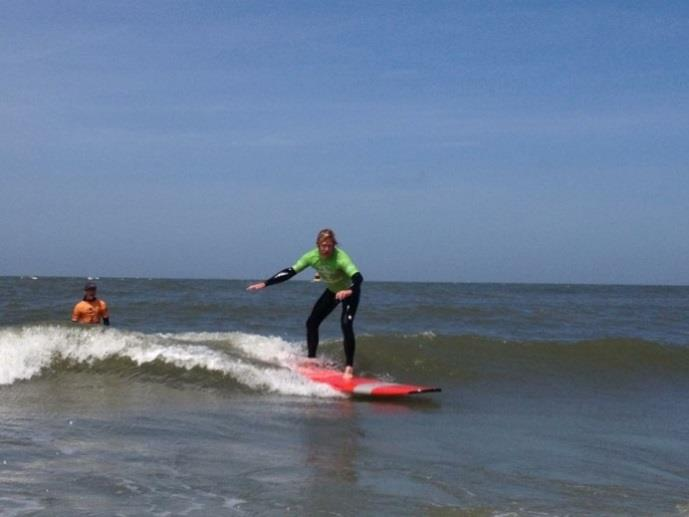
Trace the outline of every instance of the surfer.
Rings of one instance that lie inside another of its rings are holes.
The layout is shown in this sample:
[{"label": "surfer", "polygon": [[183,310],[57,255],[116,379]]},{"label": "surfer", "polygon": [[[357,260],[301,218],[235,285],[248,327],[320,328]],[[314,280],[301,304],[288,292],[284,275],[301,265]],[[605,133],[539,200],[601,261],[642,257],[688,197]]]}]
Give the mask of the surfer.
[{"label": "surfer", "polygon": [[317,234],[316,247],[303,255],[293,266],[283,269],[265,281],[247,286],[247,291],[257,291],[269,286],[283,282],[310,266],[316,270],[320,278],[326,285],[326,289],[316,302],[306,323],[307,335],[308,358],[315,358],[319,340],[319,327],[322,322],[335,308],[338,304],[342,303],[342,310],[340,319],[346,363],[343,377],[350,379],[353,375],[353,363],[355,348],[355,337],[353,329],[353,323],[359,303],[361,287],[363,277],[351,259],[342,249],[338,248],[334,232],[330,229],[323,229]]},{"label": "surfer", "polygon": [[105,301],[96,297],[97,287],[95,283],[88,281],[84,287],[84,296],[82,300],[75,305],[72,314],[72,321],[81,324],[100,324],[102,322],[105,326],[110,325],[108,306]]}]

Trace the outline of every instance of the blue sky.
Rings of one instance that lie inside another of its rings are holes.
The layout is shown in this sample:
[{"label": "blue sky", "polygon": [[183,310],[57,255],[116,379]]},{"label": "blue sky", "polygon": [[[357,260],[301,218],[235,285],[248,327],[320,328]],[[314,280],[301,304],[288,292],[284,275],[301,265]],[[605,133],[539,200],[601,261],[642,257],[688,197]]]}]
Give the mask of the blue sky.
[{"label": "blue sky", "polygon": [[247,278],[262,278],[291,263],[312,245],[318,229],[332,226],[368,280],[689,284],[689,2],[382,2],[3,2],[0,17],[0,274]]}]

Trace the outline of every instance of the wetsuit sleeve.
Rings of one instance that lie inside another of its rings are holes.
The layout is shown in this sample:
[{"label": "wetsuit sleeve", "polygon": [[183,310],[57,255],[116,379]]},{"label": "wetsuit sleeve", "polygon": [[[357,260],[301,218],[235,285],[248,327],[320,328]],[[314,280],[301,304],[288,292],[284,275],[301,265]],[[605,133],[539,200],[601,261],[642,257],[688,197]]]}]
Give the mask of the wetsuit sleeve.
[{"label": "wetsuit sleeve", "polygon": [[363,275],[359,272],[358,271],[351,277],[352,283],[351,290],[355,293],[359,292],[363,281]]},{"label": "wetsuit sleeve", "polygon": [[110,321],[109,317],[104,317],[103,320],[103,325],[108,326],[110,325]]},{"label": "wetsuit sleeve", "polygon": [[297,272],[293,267],[289,267],[280,271],[270,278],[264,281],[266,286],[269,286],[284,282],[284,281],[288,280],[297,274]]}]

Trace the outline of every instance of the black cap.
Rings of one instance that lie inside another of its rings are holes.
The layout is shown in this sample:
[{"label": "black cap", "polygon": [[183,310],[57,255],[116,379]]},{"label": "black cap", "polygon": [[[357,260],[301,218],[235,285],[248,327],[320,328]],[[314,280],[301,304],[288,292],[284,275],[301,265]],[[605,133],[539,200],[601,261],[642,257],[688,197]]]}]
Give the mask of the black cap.
[{"label": "black cap", "polygon": [[96,290],[97,288],[96,284],[93,282],[89,281],[88,283],[87,281],[84,287],[84,290]]}]

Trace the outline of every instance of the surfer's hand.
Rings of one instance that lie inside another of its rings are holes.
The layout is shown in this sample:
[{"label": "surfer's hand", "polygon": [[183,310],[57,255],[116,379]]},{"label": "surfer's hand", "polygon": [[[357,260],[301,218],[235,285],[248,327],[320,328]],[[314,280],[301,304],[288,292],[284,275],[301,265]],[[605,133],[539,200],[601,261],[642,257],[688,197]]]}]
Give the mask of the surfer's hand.
[{"label": "surfer's hand", "polygon": [[351,296],[352,294],[352,290],[350,289],[346,289],[348,290],[342,290],[337,292],[335,296],[335,298],[339,301],[341,301]]},{"label": "surfer's hand", "polygon": [[252,291],[256,291],[265,288],[266,286],[265,282],[259,282],[261,283],[252,284],[248,286],[246,290],[251,292]]}]

